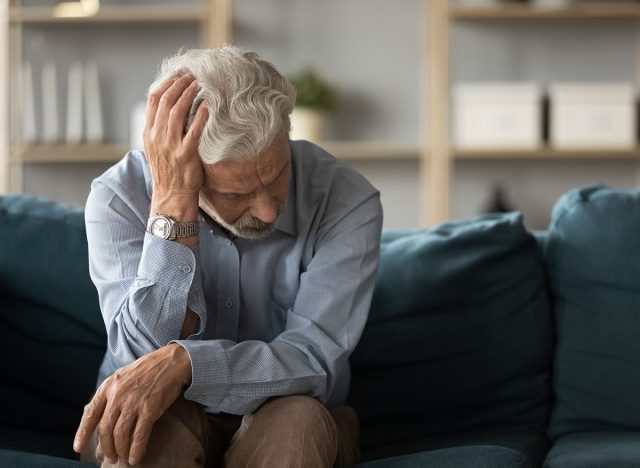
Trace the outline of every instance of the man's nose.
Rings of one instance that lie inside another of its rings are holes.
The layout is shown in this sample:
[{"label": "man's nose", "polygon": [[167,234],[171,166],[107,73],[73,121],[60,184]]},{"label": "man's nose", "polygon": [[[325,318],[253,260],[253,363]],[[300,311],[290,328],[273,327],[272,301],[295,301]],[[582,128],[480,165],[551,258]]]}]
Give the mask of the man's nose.
[{"label": "man's nose", "polygon": [[266,223],[273,223],[277,219],[278,213],[278,201],[269,194],[268,191],[264,190],[258,193],[254,199],[254,202],[251,208],[250,213],[252,216]]}]

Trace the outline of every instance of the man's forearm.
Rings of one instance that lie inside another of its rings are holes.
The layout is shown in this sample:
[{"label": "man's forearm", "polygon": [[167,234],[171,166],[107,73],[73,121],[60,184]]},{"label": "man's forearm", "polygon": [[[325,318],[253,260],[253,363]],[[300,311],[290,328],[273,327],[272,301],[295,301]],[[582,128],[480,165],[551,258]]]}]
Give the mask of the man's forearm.
[{"label": "man's forearm", "polygon": [[[154,192],[151,205],[150,215],[157,214],[169,215],[178,222],[187,222],[196,221],[198,217],[198,198],[191,195],[164,194],[159,192]],[[187,308],[179,339],[185,339],[196,332],[199,318],[193,311]],[[177,239],[174,241],[191,248],[199,242],[199,235]]]}]

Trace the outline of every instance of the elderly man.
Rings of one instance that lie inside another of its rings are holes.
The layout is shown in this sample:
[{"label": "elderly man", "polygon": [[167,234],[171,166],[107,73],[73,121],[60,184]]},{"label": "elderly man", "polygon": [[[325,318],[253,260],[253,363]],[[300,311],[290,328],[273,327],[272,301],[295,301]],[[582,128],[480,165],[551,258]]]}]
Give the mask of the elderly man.
[{"label": "elderly man", "polygon": [[289,119],[296,92],[271,64],[250,52],[229,45],[221,49],[191,50],[164,61],[157,80],[150,86],[144,133],[145,152],[133,151],[93,182],[86,209],[91,275],[99,293],[101,308],[108,334],[108,349],[99,373],[98,388],[84,412],[73,447],[86,460],[106,466],[193,467],[197,466],[324,467],[353,465],[357,452],[357,416],[345,405],[350,375],[348,359],[359,339],[366,320],[377,270],[382,213],[378,193],[363,177],[316,146],[305,141],[288,141]]}]

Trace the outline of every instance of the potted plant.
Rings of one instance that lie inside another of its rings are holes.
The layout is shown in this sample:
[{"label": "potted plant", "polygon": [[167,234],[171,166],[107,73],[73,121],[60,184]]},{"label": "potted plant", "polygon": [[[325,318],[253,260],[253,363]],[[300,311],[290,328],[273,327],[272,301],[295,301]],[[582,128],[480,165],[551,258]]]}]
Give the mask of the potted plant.
[{"label": "potted plant", "polygon": [[325,81],[319,75],[314,69],[308,68],[296,75],[290,76],[289,80],[296,90],[297,94],[296,104],[291,115],[291,139],[303,139],[317,142],[322,139],[326,122],[327,113],[335,108],[337,100],[335,90]]}]

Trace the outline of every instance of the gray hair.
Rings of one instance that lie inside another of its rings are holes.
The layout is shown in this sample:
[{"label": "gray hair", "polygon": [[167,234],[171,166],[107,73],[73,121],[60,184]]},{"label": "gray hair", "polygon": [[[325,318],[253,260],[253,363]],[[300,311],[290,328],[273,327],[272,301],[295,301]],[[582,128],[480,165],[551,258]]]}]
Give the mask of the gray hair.
[{"label": "gray hair", "polygon": [[270,144],[278,133],[284,130],[288,133],[290,129],[289,115],[295,103],[296,95],[295,89],[278,71],[273,64],[263,59],[253,52],[235,46],[227,45],[218,49],[194,49],[183,51],[165,59],[155,80],[149,88],[148,93],[152,93],[163,82],[170,78],[190,72],[194,75],[201,88],[188,114],[185,130],[189,128],[198,107],[203,100],[208,104],[209,115],[198,148],[203,164],[214,164],[224,160],[248,161],[254,158]]}]

